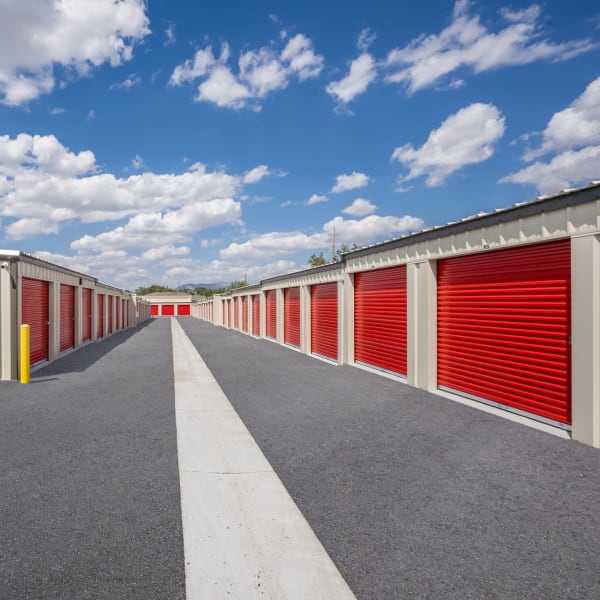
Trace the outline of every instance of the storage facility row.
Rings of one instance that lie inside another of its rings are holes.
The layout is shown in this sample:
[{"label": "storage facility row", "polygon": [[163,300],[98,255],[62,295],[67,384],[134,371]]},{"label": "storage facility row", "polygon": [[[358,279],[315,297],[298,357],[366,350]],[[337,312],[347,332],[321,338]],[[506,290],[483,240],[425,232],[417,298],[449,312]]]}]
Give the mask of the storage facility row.
[{"label": "storage facility row", "polygon": [[107,337],[117,331],[133,327],[150,317],[150,305],[124,290],[100,283],[94,278],[50,263],[18,251],[0,250],[0,380],[17,379],[19,370],[20,327],[24,324],[29,325],[30,339],[30,365],[35,366],[55,359],[62,354],[80,347],[84,344]]},{"label": "storage facility row", "polygon": [[192,307],[192,315],[215,324],[272,341],[333,362],[371,369],[426,390],[482,402],[572,432],[573,438],[600,448],[600,184],[596,184],[467,219],[347,253],[340,262],[276,277],[206,300]]}]

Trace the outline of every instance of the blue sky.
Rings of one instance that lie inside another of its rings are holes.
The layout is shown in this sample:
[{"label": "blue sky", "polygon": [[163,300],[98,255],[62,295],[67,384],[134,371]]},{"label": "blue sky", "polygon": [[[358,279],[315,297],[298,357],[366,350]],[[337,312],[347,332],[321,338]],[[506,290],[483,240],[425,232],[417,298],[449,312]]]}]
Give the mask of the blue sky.
[{"label": "blue sky", "polygon": [[249,282],[305,267],[311,253],[330,254],[333,230],[338,243],[365,245],[600,179],[600,7],[596,1],[530,3],[433,0],[418,3],[311,1],[293,3],[226,1],[216,3],[140,0],[0,0],[0,248],[19,249],[99,277],[102,281],[130,289],[151,283],[222,282],[246,278]]}]

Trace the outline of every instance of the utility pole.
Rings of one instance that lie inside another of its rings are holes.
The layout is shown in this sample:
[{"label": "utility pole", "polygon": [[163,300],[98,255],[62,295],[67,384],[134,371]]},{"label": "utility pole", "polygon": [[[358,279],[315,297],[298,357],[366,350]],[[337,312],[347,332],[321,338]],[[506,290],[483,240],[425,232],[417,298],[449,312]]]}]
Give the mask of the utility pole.
[{"label": "utility pole", "polygon": [[334,262],[335,256],[336,236],[336,234],[335,227],[333,228],[332,239],[332,255],[331,262]]}]

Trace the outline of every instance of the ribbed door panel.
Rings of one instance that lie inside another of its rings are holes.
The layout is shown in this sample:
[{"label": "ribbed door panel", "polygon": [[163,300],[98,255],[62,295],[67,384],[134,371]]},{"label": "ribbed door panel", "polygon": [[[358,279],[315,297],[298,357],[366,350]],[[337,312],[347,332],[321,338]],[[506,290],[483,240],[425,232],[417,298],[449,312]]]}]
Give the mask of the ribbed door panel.
[{"label": "ribbed door panel", "polygon": [[276,323],[277,312],[276,303],[276,290],[269,290],[265,292],[266,300],[266,337],[276,339],[277,332]]},{"label": "ribbed door panel", "polygon": [[311,286],[311,352],[317,354],[337,360],[338,354],[338,310],[337,283],[330,283]]},{"label": "ribbed door panel", "polygon": [[233,300],[234,320],[234,327],[235,329],[239,329],[239,300],[236,296]]},{"label": "ribbed door panel", "polygon": [[162,316],[174,316],[174,305],[170,304],[163,304],[162,307]]},{"label": "ribbed door panel", "polygon": [[354,274],[354,356],[356,361],[404,375],[407,373],[407,307],[406,284],[406,265]]},{"label": "ribbed door panel", "polygon": [[151,306],[151,316],[158,316],[159,314],[159,306],[155,304],[154,304],[152,305]]},{"label": "ribbed door panel", "polygon": [[252,308],[252,333],[256,336],[260,336],[260,295],[253,295]]},{"label": "ribbed door panel", "polygon": [[75,288],[72,286],[61,284],[60,289],[60,345],[59,343],[60,352],[70,349],[74,347],[75,337],[74,319],[75,317]]},{"label": "ribbed door panel", "polygon": [[91,339],[92,329],[92,290],[89,288],[82,288],[82,341],[87,341]]},{"label": "ribbed door panel", "polygon": [[438,261],[438,385],[464,392],[563,423],[571,423],[570,364],[570,240],[561,241]]},{"label": "ribbed door panel", "polygon": [[113,296],[107,295],[107,331],[110,335],[113,331],[113,323],[114,319],[113,314]]},{"label": "ribbed door panel", "polygon": [[49,329],[48,331],[49,313],[49,285],[47,281],[36,280],[27,278],[23,278],[21,282],[22,301],[21,314],[21,323],[30,325],[30,364],[35,364],[48,359]]},{"label": "ribbed door panel", "polygon": [[98,339],[103,337],[104,327],[104,294],[97,294],[97,329],[96,336]]},{"label": "ribbed door panel", "polygon": [[300,288],[298,287],[284,289],[284,343],[299,347],[300,345]]},{"label": "ribbed door panel", "polygon": [[242,304],[242,329],[244,332],[248,332],[248,296],[244,296],[241,300]]},{"label": "ribbed door panel", "polygon": [[182,316],[189,316],[190,314],[190,305],[178,305],[177,310],[177,315]]}]

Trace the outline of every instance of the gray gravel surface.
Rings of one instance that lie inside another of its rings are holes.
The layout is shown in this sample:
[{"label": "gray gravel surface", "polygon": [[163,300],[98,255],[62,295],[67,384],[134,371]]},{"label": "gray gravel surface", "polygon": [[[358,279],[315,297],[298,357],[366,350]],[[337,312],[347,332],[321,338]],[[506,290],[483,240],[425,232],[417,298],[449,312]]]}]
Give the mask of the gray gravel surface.
[{"label": "gray gravel surface", "polygon": [[350,366],[337,367],[269,342],[191,319],[180,322],[359,599],[437,598],[442,599],[600,599],[600,452],[576,442],[561,439]]},{"label": "gray gravel surface", "polygon": [[0,599],[177,599],[184,598],[184,566],[177,459],[170,321],[155,320],[134,330],[120,332],[103,341],[87,345],[34,373],[30,385],[0,381]]}]

